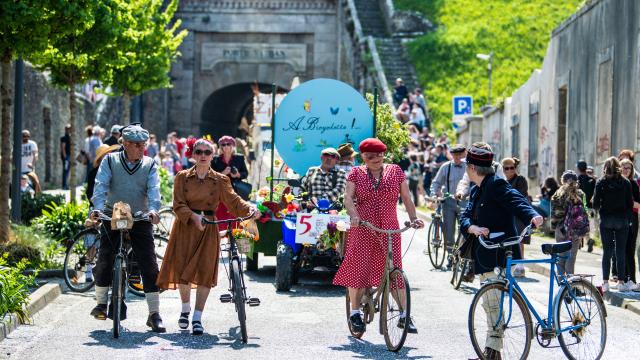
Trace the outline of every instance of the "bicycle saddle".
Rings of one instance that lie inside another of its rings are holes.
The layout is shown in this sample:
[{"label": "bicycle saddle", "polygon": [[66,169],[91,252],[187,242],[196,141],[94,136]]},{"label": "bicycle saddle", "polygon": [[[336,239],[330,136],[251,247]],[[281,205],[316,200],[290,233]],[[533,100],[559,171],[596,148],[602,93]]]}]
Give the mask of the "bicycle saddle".
[{"label": "bicycle saddle", "polygon": [[570,241],[565,241],[563,242],[542,244],[541,249],[542,247],[542,252],[547,255],[556,254],[562,253],[568,251],[572,248],[572,242]]}]

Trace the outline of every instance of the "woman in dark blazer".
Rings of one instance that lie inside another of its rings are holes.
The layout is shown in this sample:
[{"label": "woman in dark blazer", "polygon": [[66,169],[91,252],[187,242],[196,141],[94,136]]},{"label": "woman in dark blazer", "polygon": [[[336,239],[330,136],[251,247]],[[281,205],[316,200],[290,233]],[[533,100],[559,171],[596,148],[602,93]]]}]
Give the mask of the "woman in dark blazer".
[{"label": "woman in dark blazer", "polygon": [[[236,192],[238,192],[234,184],[234,183],[242,180],[248,178],[248,171],[246,166],[245,159],[243,155],[236,154],[236,140],[230,136],[223,136],[218,140],[219,150],[219,155],[215,156],[211,162],[211,166],[213,170],[229,177]],[[224,204],[220,203],[220,204],[216,212],[216,217],[218,220],[234,218],[235,216],[228,211]],[[226,224],[221,224],[219,226],[220,230],[226,230]],[[244,200],[248,200],[243,194],[239,194]]]},{"label": "woman in dark blazer", "polygon": [[[467,207],[461,216],[461,228],[463,232],[472,235],[469,241],[477,242],[477,236],[482,235],[488,237],[490,233],[504,232],[503,236],[492,241],[496,241],[517,235],[515,220],[516,217],[524,223],[532,223],[536,226],[540,226],[544,219],[535,212],[525,197],[519,192],[511,187],[506,180],[496,177],[492,164],[494,155],[485,143],[474,143],[468,151],[466,160],[467,164],[466,171],[471,181],[474,185],[470,191],[470,199]],[[474,268],[475,273],[479,274],[482,282],[496,277],[492,270],[497,266],[504,268],[506,264],[505,251],[500,249],[486,249],[480,243],[475,243],[473,252]],[[488,334],[484,348],[485,357],[499,360],[503,345],[502,338],[504,334],[499,330],[495,330]],[[498,316],[489,309],[498,308],[488,300],[483,306],[487,312],[488,319]],[[512,246],[513,258],[518,259],[523,258],[519,246]]]}]

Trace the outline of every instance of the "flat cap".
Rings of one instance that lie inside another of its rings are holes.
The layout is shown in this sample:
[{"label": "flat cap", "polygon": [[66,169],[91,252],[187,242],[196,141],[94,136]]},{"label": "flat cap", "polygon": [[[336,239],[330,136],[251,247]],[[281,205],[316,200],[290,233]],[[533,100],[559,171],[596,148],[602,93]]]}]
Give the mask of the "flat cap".
[{"label": "flat cap", "polygon": [[327,147],[329,148],[326,148],[321,151],[321,155],[334,155],[338,157],[340,157],[340,155],[338,151],[336,149],[332,147]]},{"label": "flat cap", "polygon": [[137,142],[143,142],[149,140],[149,132],[145,129],[138,125],[130,125],[126,126],[121,130],[123,139],[126,141]]},{"label": "flat cap", "polygon": [[466,163],[484,167],[489,167],[492,165],[494,156],[493,152],[479,147],[472,146],[468,150],[466,158]]},{"label": "flat cap", "polygon": [[340,155],[342,158],[351,157],[357,155],[357,151],[356,153],[353,148],[351,143],[344,143],[339,146],[337,150]]},{"label": "flat cap", "polygon": [[116,124],[112,126],[111,129],[110,133],[112,134],[116,133],[120,133],[122,128],[122,126]]},{"label": "flat cap", "polygon": [[453,145],[450,150],[450,153],[461,153],[467,150],[466,149],[462,144],[455,144],[457,145]]}]

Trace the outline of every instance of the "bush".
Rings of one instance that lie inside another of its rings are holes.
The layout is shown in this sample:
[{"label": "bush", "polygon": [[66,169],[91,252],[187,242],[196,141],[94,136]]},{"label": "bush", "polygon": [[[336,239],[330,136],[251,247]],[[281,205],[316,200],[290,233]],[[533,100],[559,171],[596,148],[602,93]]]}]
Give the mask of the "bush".
[{"label": "bush", "polygon": [[166,169],[162,167],[158,167],[158,172],[160,180],[160,187],[161,201],[163,205],[172,205],[173,189],[173,178]]},{"label": "bush", "polygon": [[10,266],[16,266],[20,261],[25,260],[29,264],[36,267],[40,265],[42,253],[40,249],[35,247],[31,245],[15,243],[0,245],[0,253],[4,254],[6,258],[6,263]]},{"label": "bush", "polygon": [[23,193],[21,199],[21,218],[24,224],[30,224],[33,219],[42,215],[42,210],[44,210],[46,205],[51,204],[57,205],[65,203],[65,197],[62,195],[53,195],[45,193],[36,194],[35,196],[32,196],[28,193]]},{"label": "bush", "polygon": [[0,245],[0,253],[6,253],[7,257],[6,261],[11,266],[17,265],[22,259],[26,259],[30,268],[39,269],[47,268],[45,269],[61,268],[61,259],[63,259],[65,247],[57,241],[50,238],[35,226],[28,226],[12,224],[10,240],[7,244]]},{"label": "bush", "polygon": [[[405,149],[410,142],[410,138],[408,128],[395,118],[394,112],[390,104],[378,104],[377,110],[376,133],[376,137],[382,141],[388,148],[387,152],[393,159],[386,159],[396,162],[400,161],[405,155]],[[374,98],[372,94],[366,93],[366,99],[373,113],[373,102]]]},{"label": "bush", "polygon": [[10,313],[15,313],[20,322],[24,323],[28,322],[28,314],[26,307],[30,293],[29,286],[35,285],[35,275],[27,276],[23,275],[28,264],[26,260],[19,261],[15,267],[7,267],[7,262],[8,254],[0,255],[0,318]]},{"label": "bush", "polygon": [[47,210],[43,210],[42,215],[34,220],[34,224],[55,240],[60,241],[73,238],[78,232],[82,230],[84,226],[84,222],[87,217],[88,211],[88,202],[82,202],[78,204],[72,202],[59,205],[46,205]]}]

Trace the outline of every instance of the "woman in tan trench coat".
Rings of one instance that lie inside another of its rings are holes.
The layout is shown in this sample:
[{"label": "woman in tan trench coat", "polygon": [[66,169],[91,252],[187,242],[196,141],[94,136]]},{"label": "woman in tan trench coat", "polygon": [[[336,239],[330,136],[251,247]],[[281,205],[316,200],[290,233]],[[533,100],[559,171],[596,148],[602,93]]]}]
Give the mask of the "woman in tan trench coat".
[{"label": "woman in tan trench coat", "polygon": [[190,304],[190,294],[192,285],[197,285],[195,310],[192,319],[192,334],[201,335],[204,330],[201,323],[201,317],[210,289],[217,284],[219,249],[219,238],[217,226],[203,226],[201,222],[202,216],[213,220],[216,209],[221,202],[236,216],[245,216],[254,211],[259,215],[257,209],[236,195],[227,176],[216,172],[210,168],[214,148],[208,140],[200,139],[192,147],[192,156],[196,161],[196,165],[190,169],[179,172],[174,179],[173,208],[177,218],[173,225],[168,245],[157,282],[158,287],[162,289],[179,289],[182,302],[182,308],[178,324],[181,329],[187,329],[189,324]]}]

